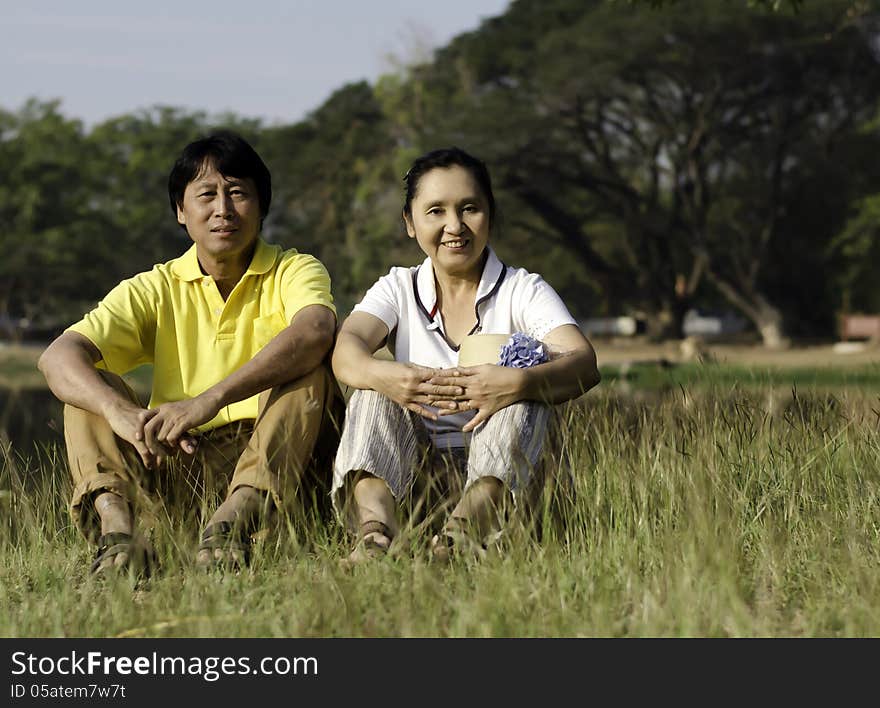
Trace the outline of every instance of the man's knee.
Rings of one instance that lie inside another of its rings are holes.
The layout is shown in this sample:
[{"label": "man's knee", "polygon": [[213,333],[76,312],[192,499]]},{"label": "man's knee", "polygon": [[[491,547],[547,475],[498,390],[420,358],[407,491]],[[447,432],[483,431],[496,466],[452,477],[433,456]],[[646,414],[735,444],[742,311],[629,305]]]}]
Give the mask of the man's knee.
[{"label": "man's knee", "polygon": [[[137,395],[120,376],[105,370],[97,369],[96,371],[107,384],[133,402],[140,405]],[[69,404],[64,404],[63,409],[63,416],[65,423],[74,422],[84,420],[96,415],[85,410]]]},{"label": "man's knee", "polygon": [[268,407],[287,406],[295,408],[304,407],[308,408],[323,409],[326,403],[336,398],[341,398],[336,381],[328,367],[322,364],[311,371],[298,378],[278,385],[262,393],[259,402],[261,412]]}]

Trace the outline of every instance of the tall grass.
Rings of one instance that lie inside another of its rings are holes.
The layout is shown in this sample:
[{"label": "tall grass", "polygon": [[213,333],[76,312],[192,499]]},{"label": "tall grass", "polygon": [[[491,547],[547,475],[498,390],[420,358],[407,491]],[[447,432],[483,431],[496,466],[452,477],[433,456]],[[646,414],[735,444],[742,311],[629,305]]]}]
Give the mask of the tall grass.
[{"label": "tall grass", "polygon": [[546,460],[553,477],[534,513],[538,530],[515,523],[498,551],[481,561],[462,559],[445,568],[428,562],[426,534],[409,533],[392,556],[347,572],[337,565],[351,544],[337,526],[315,520],[284,524],[259,545],[251,570],[237,575],[202,575],[192,567],[199,522],[168,516],[156,536],[163,571],[144,584],[129,580],[95,581],[88,574],[91,550],[72,528],[66,509],[69,485],[62,449],[0,450],[0,607],[0,635],[9,636],[864,636],[880,634],[880,473],[880,405],[875,395],[845,391],[835,395],[730,387],[679,388],[670,394],[619,396],[610,385],[563,409],[559,440]]}]

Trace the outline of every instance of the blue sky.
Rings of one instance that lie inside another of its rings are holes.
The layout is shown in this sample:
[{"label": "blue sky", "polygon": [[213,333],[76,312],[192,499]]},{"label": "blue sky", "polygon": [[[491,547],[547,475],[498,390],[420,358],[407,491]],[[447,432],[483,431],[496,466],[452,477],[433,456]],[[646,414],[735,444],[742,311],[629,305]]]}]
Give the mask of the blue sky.
[{"label": "blue sky", "polygon": [[344,83],[364,79],[372,81],[394,65],[393,57],[408,61],[442,45],[457,34],[476,28],[482,19],[502,14],[509,0],[290,0],[286,2],[269,0],[150,0],[146,2],[98,0],[0,0],[0,23],[4,37],[0,47],[0,107],[15,111],[30,97],[62,99],[62,113],[91,125],[107,118],[159,104],[217,113],[227,111],[276,123],[297,122]]}]

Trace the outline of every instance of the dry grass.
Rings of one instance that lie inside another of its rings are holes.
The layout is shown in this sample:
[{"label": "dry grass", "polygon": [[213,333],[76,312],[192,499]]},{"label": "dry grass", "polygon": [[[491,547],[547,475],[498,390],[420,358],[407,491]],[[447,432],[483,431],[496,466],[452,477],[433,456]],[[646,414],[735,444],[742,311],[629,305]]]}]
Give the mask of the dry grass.
[{"label": "dry grass", "polygon": [[284,525],[260,545],[251,571],[239,575],[203,576],[192,567],[197,524],[169,521],[156,536],[164,570],[148,583],[97,582],[87,575],[90,551],[71,527],[64,506],[69,487],[64,462],[55,446],[25,451],[4,450],[0,458],[0,587],[0,635],[13,636],[872,636],[880,633],[880,472],[880,433],[876,397],[850,393],[773,397],[770,389],[707,388],[621,397],[608,385],[569,408],[561,448],[550,461],[560,480],[572,479],[546,495],[536,514],[543,532],[539,541],[531,530],[515,525],[500,550],[481,562],[463,560],[447,568],[429,564],[425,537],[412,535],[394,556],[348,573],[337,566],[349,543],[336,525],[315,521]]}]

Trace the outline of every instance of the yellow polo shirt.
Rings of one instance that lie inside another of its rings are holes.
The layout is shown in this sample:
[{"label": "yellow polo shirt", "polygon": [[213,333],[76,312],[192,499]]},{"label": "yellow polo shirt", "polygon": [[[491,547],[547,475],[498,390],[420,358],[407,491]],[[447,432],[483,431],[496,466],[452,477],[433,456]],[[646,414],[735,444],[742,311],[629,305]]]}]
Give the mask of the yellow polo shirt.
[{"label": "yellow polo shirt", "polygon": [[[292,249],[284,251],[259,239],[249,268],[224,302],[211,276],[201,273],[194,244],[184,255],[124,281],[111,290],[98,306],[69,328],[91,340],[103,356],[99,366],[121,375],[142,364],[154,364],[150,407],[196,396],[244,365],[291,322],[298,311],[312,304],[324,305],[335,313],[327,269],[315,258]],[[217,416],[198,429],[205,431],[236,420],[257,418],[258,395],[223,408]]]}]

